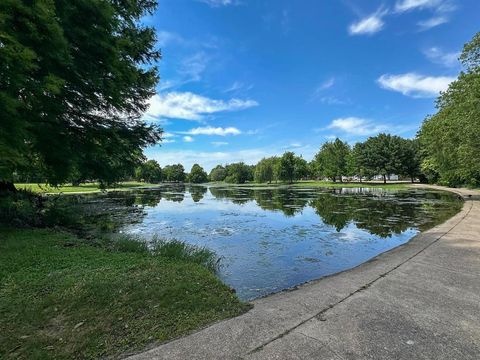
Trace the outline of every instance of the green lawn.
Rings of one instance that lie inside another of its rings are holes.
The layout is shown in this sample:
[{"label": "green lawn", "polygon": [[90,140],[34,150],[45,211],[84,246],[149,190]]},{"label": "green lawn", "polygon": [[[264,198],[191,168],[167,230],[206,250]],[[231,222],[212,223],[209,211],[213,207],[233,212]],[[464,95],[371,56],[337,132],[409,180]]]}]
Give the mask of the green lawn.
[{"label": "green lawn", "polygon": [[394,190],[400,189],[404,189],[410,186],[410,183],[388,182],[385,185],[381,182],[341,182],[319,181],[300,181],[293,184],[291,186],[304,187],[323,187],[346,188],[382,188]]},{"label": "green lawn", "polygon": [[243,303],[206,267],[189,260],[173,260],[166,255],[154,256],[147,252],[138,252],[135,247],[112,248],[89,245],[72,234],[55,230],[2,228],[0,235],[0,358],[46,359],[51,358],[69,359],[114,356],[127,351],[138,351],[149,343],[160,342],[180,336],[218,320],[238,315],[248,309],[249,305]]},{"label": "green lawn", "polygon": [[411,183],[405,182],[406,183],[392,182],[387,182],[387,184],[383,184],[382,182],[340,182],[322,181],[306,180],[304,181],[298,181],[291,184],[282,182],[277,183],[273,182],[269,184],[267,183],[259,183],[251,182],[243,184],[234,184],[222,182],[218,182],[210,183],[210,185],[225,186],[255,187],[278,187],[282,186],[303,187],[314,187],[337,188],[382,188],[394,190],[404,189],[409,187]]},{"label": "green lawn", "polygon": [[[15,185],[17,189],[24,189],[29,190],[36,193],[81,193],[100,192],[101,190],[98,183],[94,183],[82,184],[78,186],[66,185],[61,185],[57,187],[53,187],[48,185],[43,184],[27,183],[17,183]],[[160,184],[152,184],[133,181],[128,182],[124,182],[120,183],[113,187],[107,189],[107,191],[127,190],[131,188],[158,186]]]}]

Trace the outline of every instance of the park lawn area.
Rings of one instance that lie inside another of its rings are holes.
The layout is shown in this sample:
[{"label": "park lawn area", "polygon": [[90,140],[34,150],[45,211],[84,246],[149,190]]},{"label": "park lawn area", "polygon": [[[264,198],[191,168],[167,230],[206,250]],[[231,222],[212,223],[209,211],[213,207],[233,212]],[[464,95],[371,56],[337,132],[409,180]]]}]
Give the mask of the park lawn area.
[{"label": "park lawn area", "polygon": [[409,188],[411,183],[389,182],[385,184],[381,182],[341,182],[321,181],[317,181],[313,180],[309,181],[300,181],[296,182],[291,186],[302,187],[314,187],[347,188],[381,188],[393,190],[399,190]]},{"label": "park lawn area", "polygon": [[132,249],[114,250],[106,247],[90,245],[70,233],[51,229],[24,229],[0,228],[0,358],[44,359],[49,358],[69,359],[80,358],[93,359],[114,356],[127,352],[138,351],[148,344],[162,342],[188,333],[216,321],[238,315],[249,309],[250,305],[243,302],[206,267],[192,261],[155,256],[148,252],[136,252]]},{"label": "park lawn area", "polygon": [[326,181],[306,180],[302,180],[291,183],[283,182],[261,183],[250,182],[243,184],[235,184],[220,182],[208,183],[213,186],[227,186],[250,187],[289,187],[287,186],[296,187],[313,187],[336,188],[380,188],[394,190],[401,190],[410,187],[410,183],[388,182],[384,184],[380,182],[336,182]]},{"label": "park lawn area", "polygon": [[[35,193],[49,193],[53,194],[60,193],[85,193],[98,192],[102,191],[98,183],[89,183],[81,184],[77,186],[67,185],[61,185],[57,187],[50,186],[45,184],[27,183],[17,183],[15,185],[17,189],[22,189],[29,190]],[[133,181],[127,182],[122,182],[118,184],[113,187],[105,189],[108,191],[116,191],[127,190],[133,188],[138,188],[147,187],[158,186],[158,184],[153,184],[141,182]]]}]

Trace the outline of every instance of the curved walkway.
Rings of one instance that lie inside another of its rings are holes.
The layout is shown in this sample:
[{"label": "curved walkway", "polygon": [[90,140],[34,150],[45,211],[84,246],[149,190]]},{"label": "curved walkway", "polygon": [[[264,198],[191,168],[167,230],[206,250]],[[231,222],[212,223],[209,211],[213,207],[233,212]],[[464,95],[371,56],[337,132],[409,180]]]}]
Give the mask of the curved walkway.
[{"label": "curved walkway", "polygon": [[464,190],[454,190],[466,199],[462,211],[446,222],[413,238],[409,243],[385,253],[353,269],[306,284],[293,291],[283,292],[254,301],[254,308],[244,315],[217,323],[205,329],[134,356],[130,360],[159,359],[372,359],[480,359],[480,200],[479,192]]}]

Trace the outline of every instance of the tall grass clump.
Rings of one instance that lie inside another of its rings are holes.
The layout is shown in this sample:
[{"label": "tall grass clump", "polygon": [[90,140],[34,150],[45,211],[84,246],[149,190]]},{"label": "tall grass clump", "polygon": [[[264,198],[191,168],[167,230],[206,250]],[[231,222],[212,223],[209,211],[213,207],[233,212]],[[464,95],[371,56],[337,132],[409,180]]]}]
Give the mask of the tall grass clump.
[{"label": "tall grass clump", "polygon": [[207,248],[197,246],[175,239],[169,240],[161,239],[156,236],[147,241],[140,237],[128,234],[122,234],[112,241],[112,249],[115,251],[124,252],[145,253],[149,253],[153,256],[175,262],[178,261],[194,263],[202,266],[213,272],[217,272],[221,258],[217,256],[215,252]]}]

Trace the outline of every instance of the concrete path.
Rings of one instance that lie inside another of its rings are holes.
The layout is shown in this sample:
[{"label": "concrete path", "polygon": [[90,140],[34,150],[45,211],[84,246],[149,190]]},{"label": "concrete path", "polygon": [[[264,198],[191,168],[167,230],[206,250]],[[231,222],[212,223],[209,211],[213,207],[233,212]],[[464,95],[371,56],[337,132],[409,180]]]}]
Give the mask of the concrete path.
[{"label": "concrete path", "polygon": [[[480,359],[480,201],[467,197],[462,211],[445,223],[415,237],[409,243],[383,254],[354,269],[300,286],[297,290],[280,293],[254,301],[254,308],[242,316],[217,323],[192,335],[170,342],[135,356],[130,360],[159,359],[378,359]],[[461,195],[478,197],[478,191],[458,190]]]}]

